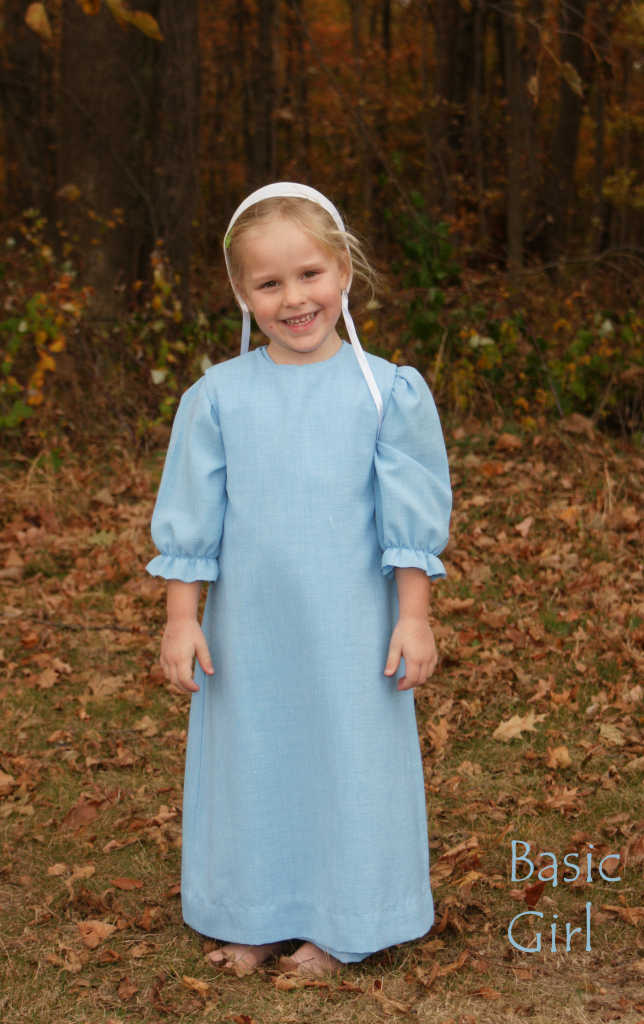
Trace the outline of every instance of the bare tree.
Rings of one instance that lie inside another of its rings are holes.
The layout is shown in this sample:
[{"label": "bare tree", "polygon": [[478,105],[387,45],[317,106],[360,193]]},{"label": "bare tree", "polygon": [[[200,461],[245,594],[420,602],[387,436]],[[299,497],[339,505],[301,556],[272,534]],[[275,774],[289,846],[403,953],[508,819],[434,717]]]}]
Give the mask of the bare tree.
[{"label": "bare tree", "polygon": [[523,73],[517,40],[515,0],[505,0],[501,13],[503,49],[504,82],[507,101],[506,118],[507,188],[506,195],[507,237],[507,253],[508,267],[511,272],[519,270],[523,263],[523,211],[522,207],[523,147]]},{"label": "bare tree", "polygon": [[0,74],[0,96],[4,126],[6,178],[6,195],[5,210],[11,217],[28,208],[36,208],[50,218],[53,211],[55,182],[54,143],[54,111],[55,99],[53,75],[54,65],[51,46],[36,36],[25,24],[25,5],[23,0],[4,0]]},{"label": "bare tree", "polygon": [[173,272],[178,275],[177,290],[185,306],[189,303],[190,264],[192,252],[193,226],[199,189],[198,133],[199,129],[199,37],[197,0],[160,0],[159,21],[164,38],[156,48],[155,101],[151,104],[154,119],[151,205],[157,233],[164,242],[166,254]]},{"label": "bare tree", "polygon": [[559,113],[551,148],[550,166],[546,175],[543,202],[545,211],[544,254],[547,260],[555,260],[566,251],[570,225],[570,208],[574,195],[574,174],[576,162],[583,105],[584,59],[583,32],[587,0],[560,0],[560,58],[562,71],[560,84]]}]

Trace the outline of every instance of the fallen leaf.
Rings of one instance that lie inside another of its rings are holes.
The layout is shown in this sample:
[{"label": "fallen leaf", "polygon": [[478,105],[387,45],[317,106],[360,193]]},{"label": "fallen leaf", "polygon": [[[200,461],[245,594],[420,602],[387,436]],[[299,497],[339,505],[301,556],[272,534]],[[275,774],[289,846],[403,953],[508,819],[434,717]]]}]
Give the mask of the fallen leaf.
[{"label": "fallen leaf", "polygon": [[150,954],[157,952],[162,948],[160,944],[143,941],[135,944],[128,948],[128,956],[137,959]]},{"label": "fallen leaf", "polygon": [[137,889],[141,889],[143,886],[143,882],[137,879],[124,877],[110,880],[110,884],[119,889],[125,891],[131,891]]},{"label": "fallen leaf", "polygon": [[489,965],[482,957],[478,956],[471,961],[470,966],[476,973],[487,973],[489,970]]},{"label": "fallen leaf", "polygon": [[496,1000],[501,998],[501,993],[488,987],[482,986],[482,987],[469,993],[470,994],[489,1000]]},{"label": "fallen leaf", "polygon": [[509,894],[512,899],[518,902],[524,901],[530,909],[534,909],[545,889],[547,882],[542,880],[522,889],[511,889]]},{"label": "fallen leaf", "polygon": [[557,518],[567,526],[572,527],[577,523],[582,510],[579,506],[572,506],[562,509],[557,512]]},{"label": "fallen leaf", "polygon": [[159,907],[152,907],[146,906],[142,915],[136,922],[136,926],[147,931],[151,931],[159,926],[163,917],[163,910]]},{"label": "fallen leaf", "polygon": [[96,871],[96,867],[92,863],[87,865],[81,866],[74,865],[73,868],[71,877],[72,881],[77,880],[86,879],[93,876]]},{"label": "fallen leaf", "polygon": [[568,768],[573,764],[569,754],[567,747],[564,745],[553,748],[548,747],[547,751],[546,766],[553,769],[563,769]]},{"label": "fallen leaf", "polygon": [[469,958],[469,950],[465,950],[461,952],[456,960],[443,967],[440,967],[438,974],[439,977],[443,977],[455,972],[463,967]]},{"label": "fallen leaf", "polygon": [[115,502],[110,490],[106,487],[104,487],[94,494],[91,500],[98,504],[102,504],[106,506],[114,506]]},{"label": "fallen leaf", "polygon": [[124,686],[123,680],[117,676],[102,676],[89,682],[88,687],[94,699],[98,701],[114,695],[120,691]]},{"label": "fallen leaf", "polygon": [[160,972],[156,977],[154,982],[150,987],[147,994],[148,998],[152,1005],[159,1013],[166,1014],[172,1013],[172,1009],[165,1003],[161,997],[161,992],[167,978],[164,972]]},{"label": "fallen leaf", "polygon": [[36,679],[35,685],[41,690],[49,690],[55,685],[58,679],[58,674],[54,668],[49,667],[42,672]]},{"label": "fallen leaf", "polygon": [[353,992],[362,993],[365,991],[361,986],[353,984],[347,981],[342,981],[337,987],[336,991],[343,992]]},{"label": "fallen leaf", "polygon": [[65,876],[69,874],[69,870],[66,864],[61,862],[62,863],[57,863],[51,866],[47,869],[47,874],[51,876]]},{"label": "fallen leaf", "polygon": [[132,998],[138,990],[138,986],[132,982],[130,980],[127,975],[120,979],[120,982],[117,989],[117,995],[122,1001],[126,1001]]},{"label": "fallen leaf", "polygon": [[427,990],[433,986],[440,973],[440,965],[435,962],[430,972],[426,973],[422,967],[416,966],[414,973],[409,972],[404,979],[410,984],[419,984]]},{"label": "fallen leaf", "polygon": [[[585,434],[591,442],[594,438],[594,428],[592,420],[578,413],[572,413],[562,422],[562,429],[569,433],[578,435]],[[577,92],[580,85],[579,76],[575,69],[567,61],[562,67],[562,72],[568,83]],[[576,77],[574,88],[568,78],[571,70]],[[583,88],[580,94],[583,95]]]},{"label": "fallen leaf", "polygon": [[47,742],[53,744],[65,744],[72,740],[71,732],[70,734],[67,730],[58,729],[47,736]]},{"label": "fallen leaf", "polygon": [[556,683],[554,676],[550,673],[546,679],[537,679],[537,686],[533,695],[528,699],[527,703],[535,703],[543,699],[555,689]]},{"label": "fallen leaf", "polygon": [[[438,882],[449,876],[453,871],[455,866],[470,857],[471,853],[479,849],[478,839],[476,835],[472,835],[469,839],[444,852],[438,859],[436,863],[431,870],[431,875],[434,882]],[[435,924],[431,930],[432,934],[438,934],[446,927],[441,920],[440,926]],[[448,910],[444,912],[447,914]]]},{"label": "fallen leaf", "polygon": [[111,948],[107,948],[102,950],[99,957],[99,962],[102,964],[107,964],[122,961],[123,958],[121,954]]},{"label": "fallen leaf", "polygon": [[62,970],[72,974],[77,974],[83,969],[83,962],[80,956],[73,950],[69,948],[65,948],[65,959]]},{"label": "fallen leaf", "polygon": [[420,946],[421,954],[424,957],[430,956],[441,949],[446,947],[445,941],[440,939],[435,939]]},{"label": "fallen leaf", "polygon": [[113,934],[116,930],[116,926],[96,920],[86,920],[88,921],[77,922],[77,927],[80,933],[83,943],[87,948],[94,949],[98,947],[100,943]]},{"label": "fallen leaf", "polygon": [[526,539],[534,523],[534,520],[532,516],[528,516],[518,524],[514,526],[515,531],[521,535],[525,539]]},{"label": "fallen leaf", "polygon": [[611,745],[622,747],[625,745],[625,740],[623,735],[617,727],[609,723],[600,723],[600,738]]},{"label": "fallen leaf", "polygon": [[427,726],[427,733],[436,751],[442,750],[448,744],[448,733],[447,718],[441,718],[437,726],[428,721]]},{"label": "fallen leaf", "polygon": [[13,788],[17,786],[17,784],[13,776],[10,774],[0,771],[0,796],[5,796],[10,794]]},{"label": "fallen leaf", "polygon": [[283,975],[274,978],[274,983],[277,990],[282,991],[291,991],[299,987],[298,982],[292,978],[287,977]]},{"label": "fallen leaf", "polygon": [[513,968],[515,976],[518,980],[531,980],[532,976],[532,971],[528,968],[518,967]]},{"label": "fallen leaf", "polygon": [[496,441],[495,448],[498,451],[505,451],[518,450],[523,447],[523,443],[520,438],[513,434],[507,433],[502,433]]},{"label": "fallen leaf", "polygon": [[96,800],[87,800],[82,795],[77,802],[67,813],[63,819],[62,825],[71,828],[75,828],[87,825],[92,821],[96,819],[98,815],[97,807],[100,801]]},{"label": "fallen leaf", "polygon": [[158,734],[158,727],[155,721],[146,714],[142,719],[135,723],[133,727],[135,731],[140,732],[145,738],[150,738]]},{"label": "fallen leaf", "polygon": [[481,613],[480,618],[481,622],[493,629],[500,629],[506,626],[507,621],[511,614],[511,609],[507,607],[502,608],[494,611]]},{"label": "fallen leaf", "polygon": [[188,989],[196,992],[204,998],[208,998],[213,992],[212,987],[204,981],[183,975],[182,982],[183,986]]},{"label": "fallen leaf", "polygon": [[381,1005],[385,1013],[391,1015],[405,1015],[409,1013],[412,1003],[399,1000],[385,995],[383,989],[383,984],[381,979],[374,979],[371,988],[367,989],[367,994],[378,1001]]},{"label": "fallen leaf", "polygon": [[624,922],[638,928],[644,926],[644,907],[618,907],[617,909],[620,917]]},{"label": "fallen leaf", "polygon": [[546,718],[545,714],[537,715],[532,711],[523,717],[515,715],[508,720],[501,723],[492,734],[494,738],[503,742],[507,742],[520,735],[524,731],[535,731],[535,724],[541,722]]},{"label": "fallen leaf", "polygon": [[16,550],[12,548],[6,555],[4,564],[6,568],[15,568],[20,569],[24,568],[25,563],[24,560]]}]

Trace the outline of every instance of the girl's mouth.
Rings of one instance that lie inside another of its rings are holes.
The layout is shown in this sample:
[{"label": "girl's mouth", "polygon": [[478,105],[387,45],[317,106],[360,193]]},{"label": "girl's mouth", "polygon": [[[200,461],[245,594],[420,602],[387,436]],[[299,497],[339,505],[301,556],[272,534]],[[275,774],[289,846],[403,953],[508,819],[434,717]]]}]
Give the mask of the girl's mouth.
[{"label": "girl's mouth", "polygon": [[307,314],[282,320],[281,322],[291,329],[301,330],[307,327],[313,322],[319,311],[315,311]]}]

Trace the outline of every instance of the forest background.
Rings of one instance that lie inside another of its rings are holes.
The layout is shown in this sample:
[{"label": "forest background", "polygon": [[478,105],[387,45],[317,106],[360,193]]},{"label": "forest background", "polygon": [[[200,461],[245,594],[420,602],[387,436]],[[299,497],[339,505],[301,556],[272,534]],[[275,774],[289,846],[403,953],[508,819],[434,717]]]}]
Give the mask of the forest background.
[{"label": "forest background", "polygon": [[[623,0],[141,0],[136,8],[121,0],[0,0],[0,1018],[4,1024],[99,1024],[176,1019],[243,1024],[366,1024],[396,1016],[433,1024],[644,1023],[644,567],[644,326],[643,5]],[[437,672],[415,695],[427,801],[436,923],[430,935],[380,953],[321,982],[282,976],[273,960],[249,977],[215,971],[203,960],[214,941],[183,926],[180,904],[182,785],[189,703],[165,681],[158,664],[165,586],[144,572],[153,553],[149,525],[176,403],[208,366],[238,354],[241,320],[226,280],[220,242],[230,216],[250,189],[279,178],[305,181],[329,195],[368,240],[383,276],[376,296],[352,294],[352,308],[365,348],[394,362],[416,365],[436,395],[448,449],[454,504],[445,580],[434,587],[430,619],[440,653]],[[535,870],[512,872],[512,840],[529,844]],[[586,907],[590,906],[592,950],[586,950]]]},{"label": "forest background", "polygon": [[631,0],[342,0],[321,4],[314,0],[148,0],[136,11],[120,0],[50,0],[45,4],[4,0],[0,82],[1,117],[0,214],[5,229],[0,262],[3,361],[0,382],[0,423],[9,440],[37,450],[44,429],[59,449],[113,428],[139,447],[164,443],[180,392],[211,364],[236,353],[240,321],[223,273],[221,239],[230,215],[249,190],[273,180],[302,180],[330,195],[371,245],[384,276],[381,290],[355,307],[365,347],[387,358],[416,365],[432,385],[444,418],[493,417],[533,431],[545,418],[579,414],[641,445],[644,407],[641,289],[644,180],[641,170],[644,8]]}]

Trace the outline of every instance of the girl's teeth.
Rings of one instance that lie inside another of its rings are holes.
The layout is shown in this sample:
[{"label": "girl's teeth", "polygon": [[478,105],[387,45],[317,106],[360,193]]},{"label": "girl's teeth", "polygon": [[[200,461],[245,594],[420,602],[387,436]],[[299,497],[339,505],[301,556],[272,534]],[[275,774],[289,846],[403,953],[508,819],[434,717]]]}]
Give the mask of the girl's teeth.
[{"label": "girl's teeth", "polygon": [[285,322],[290,325],[298,325],[309,322],[315,317],[315,312],[306,316],[298,318],[294,318],[286,319]]}]

